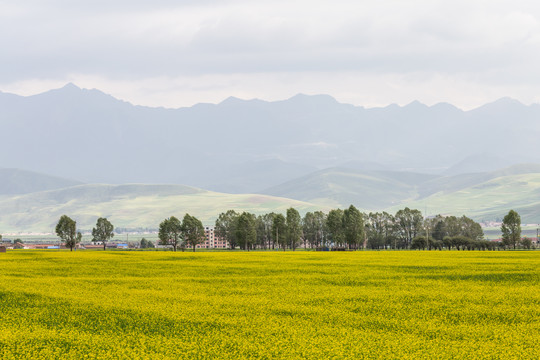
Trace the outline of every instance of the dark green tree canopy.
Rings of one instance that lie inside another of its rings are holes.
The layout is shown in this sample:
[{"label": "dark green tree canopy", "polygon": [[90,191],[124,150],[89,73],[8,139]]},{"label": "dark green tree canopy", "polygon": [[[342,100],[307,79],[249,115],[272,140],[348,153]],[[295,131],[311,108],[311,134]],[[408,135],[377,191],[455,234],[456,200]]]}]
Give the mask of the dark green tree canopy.
[{"label": "dark green tree canopy", "polygon": [[287,236],[286,232],[287,232],[286,218],[281,214],[276,214],[273,219],[272,231],[272,235],[274,239],[274,242],[280,246],[285,250]]},{"label": "dark green tree canopy", "polygon": [[302,231],[301,217],[298,211],[292,207],[287,210],[286,214],[287,236],[287,241],[290,248],[294,251],[300,242],[303,234]]},{"label": "dark green tree canopy", "polygon": [[364,238],[365,235],[364,222],[362,214],[357,208],[352,205],[343,212],[343,223],[345,242],[348,245],[349,249],[356,249],[363,246]]},{"label": "dark green tree canopy", "polygon": [[96,226],[92,231],[92,235],[93,237],[92,242],[102,242],[104,250],[106,249],[106,243],[111,240],[114,236],[114,227],[111,222],[110,222],[105,218],[100,217],[97,221]]},{"label": "dark green tree canopy", "polygon": [[140,248],[142,249],[153,248],[155,247],[153,242],[143,237],[140,242]]},{"label": "dark green tree canopy", "polygon": [[510,210],[508,214],[504,218],[501,227],[502,237],[502,241],[505,246],[516,248],[520,241],[521,237],[521,219],[519,214],[515,210]]},{"label": "dark green tree canopy", "polygon": [[76,222],[72,219],[66,215],[62,215],[57,224],[55,230],[57,235],[65,245],[65,246],[70,248],[70,251],[73,251],[73,248],[80,242],[82,238],[82,234],[76,231]]},{"label": "dark green tree canopy", "polygon": [[241,248],[249,251],[250,247],[256,242],[257,236],[257,223],[255,214],[244,212],[237,218],[236,231],[236,238]]},{"label": "dark green tree canopy", "polygon": [[276,214],[272,212],[262,215],[257,216],[257,244],[263,248],[274,248],[275,246],[272,236],[272,231],[273,219]]},{"label": "dark green tree canopy", "polygon": [[178,218],[172,216],[169,218],[164,220],[160,223],[158,236],[160,241],[160,245],[171,245],[176,252],[178,245],[183,245],[182,232],[182,224]]},{"label": "dark green tree canopy", "polygon": [[232,210],[228,210],[227,212],[220,214],[216,220],[215,225],[215,235],[223,239],[228,242],[231,249],[235,248],[237,244],[236,237],[236,229],[237,219],[239,215],[236,211]]},{"label": "dark green tree canopy", "polygon": [[335,246],[340,246],[344,245],[345,241],[345,234],[343,224],[343,218],[344,214],[343,210],[339,209],[333,209],[328,213],[327,222],[327,226],[328,236],[331,242]]},{"label": "dark green tree canopy", "polygon": [[405,248],[409,248],[412,242],[412,239],[418,235],[421,232],[423,224],[423,217],[420,211],[416,209],[411,209],[407,207],[403,209],[398,211],[395,216],[395,223],[398,234],[401,241],[401,247]]},{"label": "dark green tree canopy", "polygon": [[204,227],[201,221],[195,217],[190,215],[186,213],[183,219],[181,227],[184,240],[188,246],[192,246],[194,252],[197,245],[203,243],[205,240],[205,236]]}]

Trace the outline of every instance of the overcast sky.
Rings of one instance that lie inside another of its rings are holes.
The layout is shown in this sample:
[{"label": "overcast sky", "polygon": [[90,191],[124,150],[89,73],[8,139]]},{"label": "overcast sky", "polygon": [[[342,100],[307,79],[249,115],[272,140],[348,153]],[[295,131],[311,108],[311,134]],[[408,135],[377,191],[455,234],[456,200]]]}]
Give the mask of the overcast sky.
[{"label": "overcast sky", "polygon": [[417,99],[427,104],[449,102],[466,109],[506,96],[515,98],[527,104],[540,101],[540,1],[457,0],[451,1],[425,0],[331,1],[305,0],[187,0],[83,0],[0,0],[0,90],[25,95],[37,93],[72,82],[83,88],[95,88],[135,104],[172,107],[188,106],[200,102],[219,102],[229,96],[275,100],[288,98],[298,93],[331,95],[340,101],[357,105],[376,106],[398,103],[403,105]]}]

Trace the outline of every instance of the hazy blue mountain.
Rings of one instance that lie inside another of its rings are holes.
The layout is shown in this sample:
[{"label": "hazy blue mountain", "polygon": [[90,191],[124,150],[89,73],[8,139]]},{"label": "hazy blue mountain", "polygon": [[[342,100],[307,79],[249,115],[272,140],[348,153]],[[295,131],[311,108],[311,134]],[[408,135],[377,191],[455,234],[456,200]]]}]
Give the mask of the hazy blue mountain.
[{"label": "hazy blue mountain", "polygon": [[456,164],[446,169],[442,174],[449,176],[463,174],[488,172],[507,167],[515,163],[510,159],[506,159],[502,157],[486,153],[481,154],[477,154],[469,156]]},{"label": "hazy blue mountain", "polygon": [[186,177],[180,178],[176,181],[198,186],[208,190],[230,193],[256,193],[261,189],[285,182],[292,179],[306,175],[316,170],[316,168],[311,166],[286,162],[276,159],[268,159],[270,160],[250,161],[238,164],[219,164],[215,165],[207,171],[193,174],[191,178]]},{"label": "hazy blue mountain", "polygon": [[41,191],[58,189],[81,184],[81,182],[43,174],[17,169],[0,169],[0,195],[10,195],[31,193]]},{"label": "hazy blue mountain", "polygon": [[249,192],[291,180],[312,170],[351,164],[379,164],[382,169],[437,173],[475,154],[514,159],[511,163],[540,161],[540,152],[536,141],[540,136],[540,105],[525,106],[513,100],[503,99],[471,111],[462,111],[446,103],[428,106],[415,102],[402,107],[395,105],[370,109],[340,103],[328,95],[298,95],[286,100],[272,102],[229,98],[218,104],[199,104],[188,108],[170,109],[135,106],[95,90],[86,90],[69,83],[63,88],[28,97],[0,93],[0,132],[4,134],[0,156],[0,167],[22,168],[87,182],[126,183],[177,183],[234,192]]}]

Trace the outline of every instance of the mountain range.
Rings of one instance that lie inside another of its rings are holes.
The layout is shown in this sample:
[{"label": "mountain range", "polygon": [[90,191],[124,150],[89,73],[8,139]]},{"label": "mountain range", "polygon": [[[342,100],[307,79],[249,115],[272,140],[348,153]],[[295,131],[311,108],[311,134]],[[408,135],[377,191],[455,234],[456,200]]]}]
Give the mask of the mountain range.
[{"label": "mountain range", "polygon": [[464,111],[445,103],[428,106],[415,102],[403,107],[392,105],[381,108],[367,108],[340,103],[328,95],[298,95],[283,101],[244,100],[229,98],[218,104],[198,104],[188,108],[171,109],[136,106],[114,98],[98,90],[81,89],[71,83],[62,88],[29,97],[0,93],[0,130],[3,135],[0,167],[24,169],[50,174],[87,183],[166,183],[185,184],[217,191],[242,193],[258,191],[312,172],[330,167],[356,165],[363,170],[386,170],[440,173],[446,171],[488,171],[518,163],[540,162],[537,140],[540,135],[540,104],[527,106],[506,98],[470,111]]},{"label": "mountain range", "polygon": [[187,211],[211,224],[219,212],[232,208],[260,213],[283,210],[291,206],[307,211],[354,205],[365,211],[394,210],[406,206],[416,207],[430,214],[470,215],[477,220],[498,220],[511,208],[522,212],[524,222],[537,223],[540,215],[540,165],[540,154],[536,139],[540,134],[540,105],[528,105],[506,98],[467,112],[445,103],[428,106],[415,102],[403,107],[395,105],[379,108],[367,108],[340,103],[328,95],[298,95],[287,100],[270,102],[229,98],[218,104],[202,104],[180,109],[152,108],[132,105],[96,90],[81,89],[71,83],[62,88],[27,97],[0,92],[0,130],[3,135],[0,154],[0,231],[49,231],[62,213],[74,214],[82,228],[91,228],[97,216],[110,216],[117,226],[155,228],[162,218]]}]

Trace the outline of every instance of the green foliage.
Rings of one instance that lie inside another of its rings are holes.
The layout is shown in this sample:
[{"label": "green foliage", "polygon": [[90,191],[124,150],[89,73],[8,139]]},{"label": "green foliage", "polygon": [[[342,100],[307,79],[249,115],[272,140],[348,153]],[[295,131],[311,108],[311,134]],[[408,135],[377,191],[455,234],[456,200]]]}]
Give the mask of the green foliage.
[{"label": "green foliage", "polygon": [[55,229],[57,236],[61,239],[65,246],[70,248],[71,252],[75,246],[80,242],[82,238],[82,234],[76,231],[76,222],[72,219],[66,215],[62,215],[57,224]]},{"label": "green foliage", "polygon": [[397,228],[395,225],[395,220],[394,216],[386,212],[369,213],[367,217],[365,226],[367,234],[367,246],[372,249],[391,248],[396,248],[397,233]]},{"label": "green foliage", "polygon": [[363,217],[359,210],[351,204],[349,208],[344,210],[343,215],[343,230],[346,244],[348,245],[349,249],[356,249],[363,246],[365,234],[364,223]]},{"label": "green foliage", "polygon": [[520,244],[523,248],[527,249],[531,249],[533,244],[532,239],[527,237],[523,237],[520,242]]},{"label": "green foliage", "polygon": [[100,242],[103,244],[103,248],[105,251],[107,242],[111,240],[114,236],[114,227],[111,222],[110,222],[105,218],[99,217],[95,226],[92,231],[92,242]]},{"label": "green foliage", "polygon": [[508,247],[512,247],[515,249],[519,243],[521,236],[521,219],[518,213],[514,210],[510,210],[508,214],[504,218],[501,226],[502,238],[503,244]]},{"label": "green foliage", "polygon": [[141,249],[154,248],[155,248],[155,246],[153,242],[143,237],[140,242],[139,248],[140,247]]},{"label": "green foliage", "polygon": [[274,248],[275,246],[272,236],[272,231],[273,219],[276,213],[269,213],[258,216],[256,221],[257,223],[257,245],[264,249],[269,248]]},{"label": "green foliage", "polygon": [[144,237],[140,240],[139,247],[139,248],[144,249],[148,248],[148,240]]},{"label": "green foliage", "polygon": [[216,220],[214,230],[216,236],[221,237],[229,243],[231,249],[235,249],[237,245],[236,232],[236,227],[237,221],[239,214],[233,210],[229,210],[225,212],[220,214]]},{"label": "green foliage", "polygon": [[250,247],[256,242],[257,236],[257,223],[255,214],[244,212],[237,217],[235,229],[236,231],[236,238],[241,248],[249,251]]},{"label": "green foliage", "polygon": [[287,231],[286,218],[281,214],[276,214],[273,219],[272,230],[272,235],[275,243],[279,246],[284,250],[285,250],[287,238]]},{"label": "green foliage", "polygon": [[289,247],[294,251],[299,244],[301,239],[303,235],[302,230],[301,217],[298,211],[293,208],[288,208],[286,214],[287,238],[287,242]]},{"label": "green foliage", "polygon": [[183,250],[184,243],[182,237],[182,224],[178,218],[172,216],[166,219],[161,222],[159,226],[159,230],[158,234],[160,245],[171,245],[176,253],[178,245],[181,245]]},{"label": "green foliage", "polygon": [[444,217],[438,214],[436,217],[427,221],[429,228],[434,239],[441,240],[448,236],[451,237],[463,236],[475,241],[479,241],[484,238],[484,234],[480,224],[471,219],[466,216],[459,217],[451,216]]},{"label": "green foliage", "polygon": [[183,238],[187,245],[192,247],[193,251],[195,251],[197,245],[203,243],[205,239],[204,227],[201,221],[195,217],[185,213],[182,223],[181,228]]},{"label": "green foliage", "polygon": [[345,236],[343,224],[343,218],[344,214],[343,210],[339,209],[333,209],[328,213],[327,220],[327,225],[328,236],[331,243],[335,246],[343,246],[345,242]]},{"label": "green foliage", "polygon": [[412,210],[407,207],[398,211],[395,216],[395,223],[399,240],[400,240],[399,246],[403,248],[409,248],[412,242],[412,239],[418,235],[422,231],[423,219],[421,212],[419,210],[415,209]]}]

